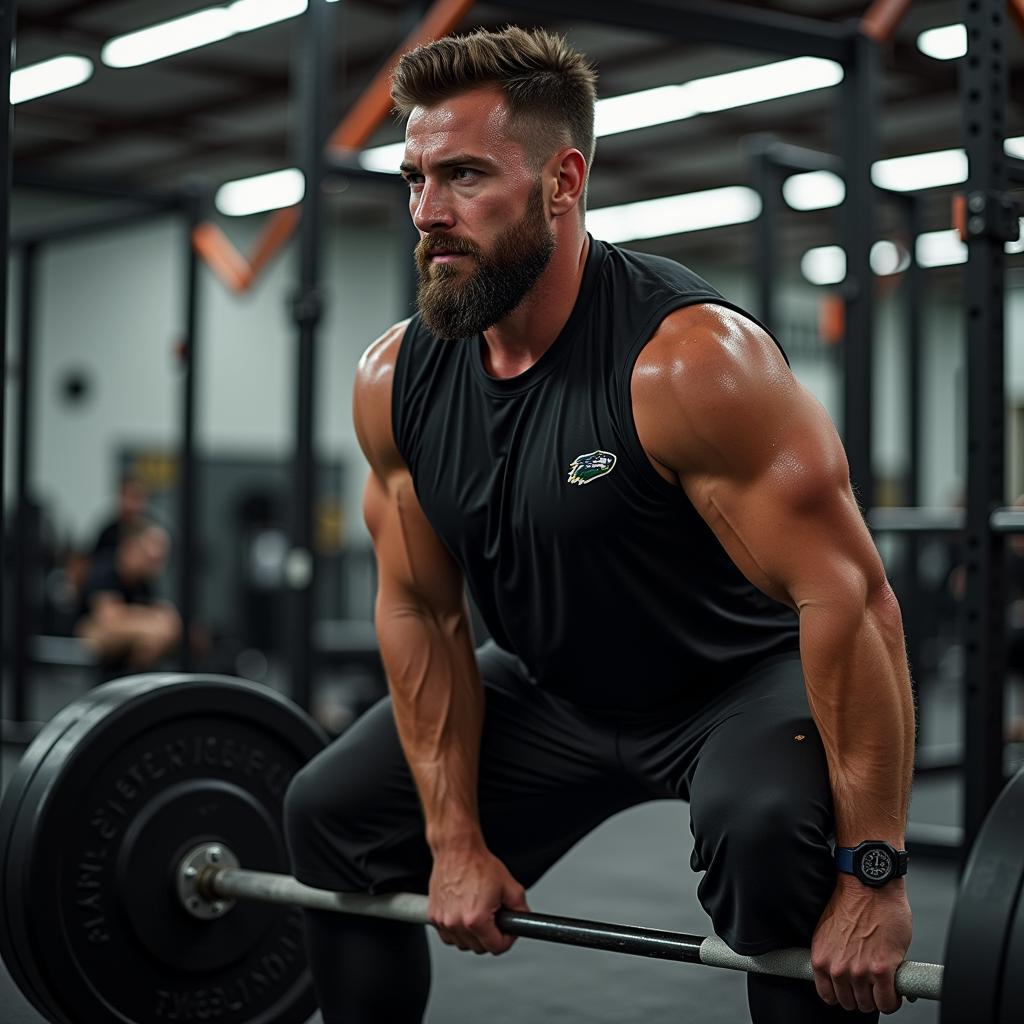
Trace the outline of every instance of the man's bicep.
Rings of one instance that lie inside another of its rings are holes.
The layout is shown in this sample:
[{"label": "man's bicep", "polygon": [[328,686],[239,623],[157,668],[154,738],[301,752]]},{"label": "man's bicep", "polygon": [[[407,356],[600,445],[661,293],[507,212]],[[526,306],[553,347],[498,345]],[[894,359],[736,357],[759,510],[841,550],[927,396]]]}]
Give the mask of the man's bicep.
[{"label": "man's bicep", "polygon": [[380,599],[395,604],[411,604],[436,614],[459,612],[463,607],[462,575],[453,557],[433,529],[420,505],[407,470],[393,472],[386,481],[371,470],[364,493],[364,517],[374,545],[378,566]]}]

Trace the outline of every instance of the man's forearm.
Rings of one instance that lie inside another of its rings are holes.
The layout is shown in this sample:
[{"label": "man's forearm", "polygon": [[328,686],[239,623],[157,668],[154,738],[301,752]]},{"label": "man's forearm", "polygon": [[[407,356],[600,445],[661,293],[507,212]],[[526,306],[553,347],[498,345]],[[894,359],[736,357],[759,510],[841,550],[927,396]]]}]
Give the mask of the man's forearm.
[{"label": "man's forearm", "polygon": [[477,783],[484,696],[474,655],[468,617],[462,612],[441,618],[418,608],[389,606],[381,601],[377,609],[377,630],[388,678],[399,736],[423,806],[428,842],[436,854],[440,849],[481,843],[477,796]]},{"label": "man's forearm", "polygon": [[836,837],[839,846],[854,846],[866,839],[881,839],[902,847],[905,831],[914,756],[914,714],[900,613],[892,592],[885,586],[877,588],[860,607],[838,599],[801,608],[801,650],[810,706],[825,747],[835,807]]}]

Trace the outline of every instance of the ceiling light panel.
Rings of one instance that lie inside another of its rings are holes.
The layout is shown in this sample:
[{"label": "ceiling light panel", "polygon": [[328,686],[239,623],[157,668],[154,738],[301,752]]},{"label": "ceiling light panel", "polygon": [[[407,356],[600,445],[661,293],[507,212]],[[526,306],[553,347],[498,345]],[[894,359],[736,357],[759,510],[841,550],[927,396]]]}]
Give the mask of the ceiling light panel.
[{"label": "ceiling light panel", "polygon": [[586,224],[596,237],[612,243],[640,240],[749,222],[757,218],[761,210],[760,199],[754,190],[744,186],[730,186],[722,188],[637,202],[589,211]]},{"label": "ceiling light panel", "polygon": [[27,102],[40,97],[81,85],[92,77],[94,67],[92,61],[85,57],[74,55],[63,55],[13,70],[10,76],[9,95],[11,105]]},{"label": "ceiling light panel", "polygon": [[948,60],[960,58],[967,53],[967,36],[966,27],[962,24],[954,24],[926,30],[917,36],[917,47],[924,54],[937,60]]},{"label": "ceiling light panel", "polygon": [[215,204],[218,211],[228,216],[244,216],[295,205],[304,199],[305,185],[304,176],[298,168],[290,168],[226,183],[216,192]]},{"label": "ceiling light panel", "polygon": [[177,18],[150,26],[109,40],[101,49],[101,60],[109,66],[117,68],[135,67],[225,40],[237,34],[258,29],[303,14],[308,6],[308,0],[238,0],[230,5],[211,7]]}]

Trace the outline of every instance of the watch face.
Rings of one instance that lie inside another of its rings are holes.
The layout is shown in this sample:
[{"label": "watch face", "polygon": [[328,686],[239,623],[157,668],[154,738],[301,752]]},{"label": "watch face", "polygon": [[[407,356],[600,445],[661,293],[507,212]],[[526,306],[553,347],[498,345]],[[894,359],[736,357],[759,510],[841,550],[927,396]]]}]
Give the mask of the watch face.
[{"label": "watch face", "polygon": [[862,858],[860,867],[862,872],[867,879],[877,882],[882,881],[889,877],[894,869],[893,859],[885,849],[874,848],[865,852]]}]

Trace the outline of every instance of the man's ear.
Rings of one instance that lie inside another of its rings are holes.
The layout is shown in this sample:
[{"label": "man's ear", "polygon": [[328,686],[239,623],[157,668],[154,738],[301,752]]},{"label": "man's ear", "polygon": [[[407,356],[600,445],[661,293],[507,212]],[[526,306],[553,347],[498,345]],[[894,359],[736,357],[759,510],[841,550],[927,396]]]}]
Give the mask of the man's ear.
[{"label": "man's ear", "polygon": [[549,200],[549,210],[554,217],[563,216],[578,208],[583,198],[587,174],[587,163],[581,152],[573,148],[567,148],[551,158],[548,167],[554,187]]}]

